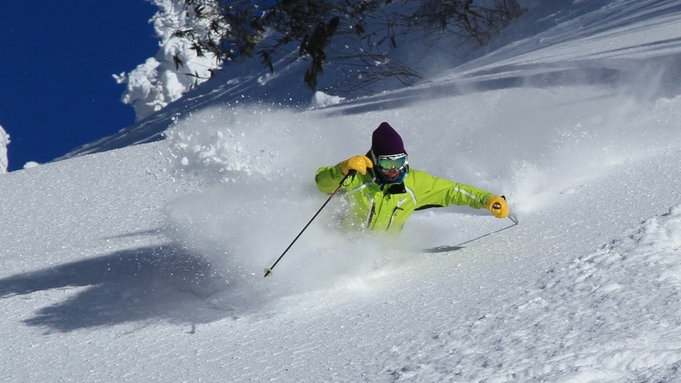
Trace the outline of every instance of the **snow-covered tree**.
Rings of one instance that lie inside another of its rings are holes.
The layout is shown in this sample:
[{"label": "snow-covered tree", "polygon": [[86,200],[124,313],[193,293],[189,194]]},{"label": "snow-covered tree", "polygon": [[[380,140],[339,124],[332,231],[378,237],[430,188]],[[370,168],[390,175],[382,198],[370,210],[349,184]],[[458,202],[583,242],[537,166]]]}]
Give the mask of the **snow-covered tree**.
[{"label": "snow-covered tree", "polygon": [[[222,29],[215,27],[209,35],[190,29],[179,31],[196,43],[193,48],[200,52],[210,52],[225,62],[245,56],[257,56],[274,73],[274,63],[296,50],[299,54],[294,59],[304,58],[309,64],[302,80],[308,88],[316,91],[319,77],[330,67],[349,74],[341,82],[355,82],[349,88],[358,87],[392,77],[407,85],[422,77],[412,66],[412,59],[401,60],[388,52],[417,38],[419,44],[425,38],[436,41],[451,35],[459,41],[448,45],[447,49],[454,50],[464,45],[484,46],[512,21],[524,13],[517,0],[274,0],[237,0],[216,2],[212,0],[183,0],[187,5],[200,9],[211,9],[211,12],[200,12],[202,18],[208,19],[211,25],[230,27]],[[411,51],[402,56],[418,56],[421,54]]]},{"label": "snow-covered tree", "polygon": [[[131,72],[113,75],[119,84],[127,84],[122,99],[124,103],[132,105],[135,110],[137,121],[163,108],[169,103],[178,99],[187,91],[210,78],[213,70],[219,68],[221,64],[220,59],[210,52],[200,52],[194,49],[194,41],[176,31],[190,30],[194,31],[194,38],[210,39],[216,28],[205,15],[217,10],[217,0],[204,1],[200,8],[190,6],[183,0],[146,0],[158,6],[160,10],[151,18],[156,33],[160,40],[160,49],[156,56],[148,59]],[[219,36],[225,33],[218,29],[225,26],[217,26]]]},{"label": "snow-covered tree", "polygon": [[[122,100],[134,107],[138,121],[178,99],[188,90],[204,82],[224,63],[256,59],[259,65],[274,72],[274,63],[306,62],[307,67],[301,81],[312,90],[354,91],[366,88],[379,81],[391,79],[408,86],[423,77],[424,65],[420,62],[424,48],[441,44],[441,51],[454,52],[464,44],[478,47],[486,44],[513,20],[517,19],[523,11],[517,0],[464,0],[442,1],[419,0],[193,0],[146,0],[158,6],[159,10],[151,20],[161,41],[159,53],[131,72],[114,76],[119,83],[128,85]],[[318,88],[318,78],[330,69],[338,75]]]},{"label": "snow-covered tree", "polygon": [[10,142],[8,134],[4,130],[0,125],[0,173],[6,173],[8,165],[7,150],[7,146]]}]

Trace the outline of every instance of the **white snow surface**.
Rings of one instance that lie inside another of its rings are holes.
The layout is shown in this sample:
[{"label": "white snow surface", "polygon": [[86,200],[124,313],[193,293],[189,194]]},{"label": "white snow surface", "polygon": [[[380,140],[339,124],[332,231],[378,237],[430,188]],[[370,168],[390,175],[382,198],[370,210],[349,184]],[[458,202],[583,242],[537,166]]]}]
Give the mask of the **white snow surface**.
[{"label": "white snow surface", "polygon": [[[0,219],[6,224],[0,232],[1,376],[7,382],[250,382],[668,382],[681,381],[681,101],[677,68],[681,54],[681,1],[598,0],[539,2],[493,46],[462,66],[414,88],[302,110],[266,103],[234,103],[234,88],[213,86],[143,123],[76,151],[70,158],[0,176]],[[425,210],[412,216],[399,239],[344,233],[335,226],[336,216],[343,208],[343,195],[335,196],[266,279],[262,269],[271,265],[325,201],[313,183],[315,169],[367,151],[373,128],[387,120],[403,135],[413,168],[506,195],[519,224],[493,218],[488,212],[461,207]],[[165,122],[165,140],[127,146],[153,137]]]}]

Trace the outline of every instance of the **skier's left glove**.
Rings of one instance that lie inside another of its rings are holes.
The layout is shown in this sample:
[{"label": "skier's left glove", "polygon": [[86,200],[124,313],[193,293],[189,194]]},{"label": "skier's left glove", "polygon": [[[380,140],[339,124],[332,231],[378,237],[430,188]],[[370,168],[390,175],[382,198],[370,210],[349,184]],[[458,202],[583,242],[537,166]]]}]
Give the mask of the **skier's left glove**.
[{"label": "skier's left glove", "polygon": [[350,158],[340,163],[341,171],[343,175],[347,175],[352,170],[356,171],[364,175],[366,174],[368,168],[372,168],[373,164],[369,158],[363,155],[358,155]]},{"label": "skier's left glove", "polygon": [[485,203],[485,207],[492,212],[493,215],[497,218],[505,218],[509,215],[509,210],[508,205],[504,196],[490,196]]}]

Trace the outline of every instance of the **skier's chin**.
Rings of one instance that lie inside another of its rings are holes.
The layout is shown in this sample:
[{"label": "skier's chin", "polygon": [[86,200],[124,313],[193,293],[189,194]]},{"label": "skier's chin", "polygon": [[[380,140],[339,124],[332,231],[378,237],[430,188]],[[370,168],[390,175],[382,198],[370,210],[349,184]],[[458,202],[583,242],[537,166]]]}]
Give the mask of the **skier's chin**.
[{"label": "skier's chin", "polygon": [[398,170],[390,170],[386,172],[382,172],[386,179],[387,179],[392,181],[397,179],[400,173],[400,171]]},{"label": "skier's chin", "polygon": [[382,172],[382,174],[385,180],[390,183],[395,182],[398,180],[401,174],[400,171],[396,170],[394,171]]}]

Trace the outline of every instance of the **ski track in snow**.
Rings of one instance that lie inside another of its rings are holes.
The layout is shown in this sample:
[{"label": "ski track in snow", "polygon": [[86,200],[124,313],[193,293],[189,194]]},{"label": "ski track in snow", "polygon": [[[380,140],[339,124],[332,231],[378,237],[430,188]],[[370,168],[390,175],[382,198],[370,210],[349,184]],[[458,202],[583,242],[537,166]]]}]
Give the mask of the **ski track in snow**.
[{"label": "ski track in snow", "polygon": [[[679,98],[665,66],[679,52],[670,38],[678,18],[678,1],[629,1],[593,1],[559,2],[534,8],[537,34],[496,50],[428,85],[303,112],[270,107],[213,105],[167,120],[167,140],[72,158],[0,176],[0,214],[6,226],[0,231],[1,371],[4,382],[64,381],[112,382],[163,381],[414,382],[676,382],[681,364],[680,260],[681,232]],[[265,280],[262,275],[324,201],[311,181],[316,168],[366,150],[372,129],[387,120],[403,134],[414,167],[506,195],[521,225],[491,218],[487,212],[457,207],[415,213],[398,241],[339,232],[333,225],[343,206],[341,197],[334,200],[275,269],[275,275]],[[490,85],[463,92],[452,81],[485,81],[510,75],[526,79],[529,87]],[[590,80],[589,71],[573,70],[574,61],[590,59],[596,71],[622,70],[615,78]],[[620,60],[624,52],[645,65],[633,73]],[[545,76],[555,65],[570,71],[565,76]],[[537,73],[550,83],[538,87]]]}]

